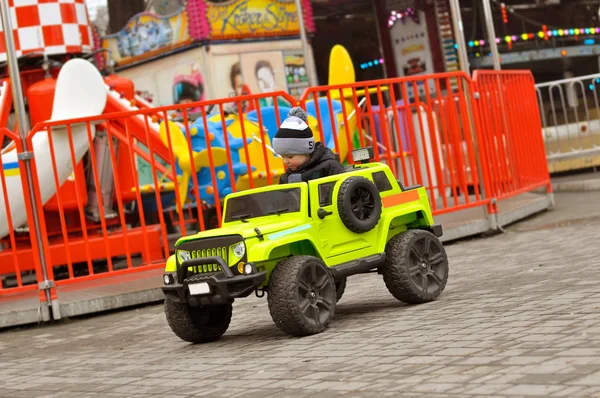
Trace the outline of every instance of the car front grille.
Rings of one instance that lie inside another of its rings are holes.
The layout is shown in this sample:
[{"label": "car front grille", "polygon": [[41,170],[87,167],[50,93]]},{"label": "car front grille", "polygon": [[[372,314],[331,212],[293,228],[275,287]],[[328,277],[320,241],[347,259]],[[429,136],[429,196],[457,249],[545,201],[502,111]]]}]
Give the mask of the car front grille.
[{"label": "car front grille", "polygon": [[[217,247],[219,248],[214,248],[194,250],[190,251],[192,259],[198,258],[211,257],[215,256],[223,258],[226,264],[228,264],[228,247]],[[194,273],[203,273],[220,271],[221,267],[217,264],[205,264],[198,266],[190,267]]]},{"label": "car front grille", "polygon": [[[178,249],[189,251],[192,259],[208,257],[221,257],[228,266],[233,264],[229,264],[229,247],[243,240],[243,238],[239,235],[228,235],[230,236],[225,236],[201,239],[190,241],[183,243]],[[209,264],[188,267],[188,274],[203,274],[221,271],[220,264],[213,263]]]}]

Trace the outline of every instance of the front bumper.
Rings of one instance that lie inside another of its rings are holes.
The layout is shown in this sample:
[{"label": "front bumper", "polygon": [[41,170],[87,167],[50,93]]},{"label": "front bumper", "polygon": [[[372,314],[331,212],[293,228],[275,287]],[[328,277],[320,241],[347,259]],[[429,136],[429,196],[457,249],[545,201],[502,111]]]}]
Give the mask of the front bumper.
[{"label": "front bumper", "polygon": [[[236,298],[240,298],[247,297],[258,287],[263,283],[266,277],[266,272],[256,272],[246,275],[234,275],[232,271],[221,257],[205,257],[183,261],[177,272],[177,278],[173,284],[163,285],[162,290],[166,296],[178,302],[188,303],[191,305],[203,305],[222,304],[231,302]],[[198,266],[208,264],[214,264],[216,263],[220,265],[221,271],[211,273],[197,274],[187,277],[187,271],[188,267]],[[189,284],[207,283],[210,288],[210,292],[206,294],[190,294]]]}]

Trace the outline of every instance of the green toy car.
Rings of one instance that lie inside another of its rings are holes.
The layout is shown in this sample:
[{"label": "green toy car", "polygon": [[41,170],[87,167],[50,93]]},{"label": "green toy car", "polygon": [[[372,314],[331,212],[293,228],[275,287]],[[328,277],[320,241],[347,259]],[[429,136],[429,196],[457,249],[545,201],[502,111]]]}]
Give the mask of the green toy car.
[{"label": "green toy car", "polygon": [[175,334],[183,340],[196,343],[214,341],[225,333],[230,323],[233,299],[246,297],[254,291],[259,298],[266,292],[270,313],[275,323],[283,332],[296,336],[316,334],[326,329],[334,315],[336,303],[344,292],[347,276],[374,271],[381,273],[388,289],[395,298],[413,304],[428,302],[437,298],[445,287],[448,276],[448,259],[439,238],[442,234],[442,227],[434,224],[426,191],[423,187],[404,188],[394,177],[389,167],[381,163],[363,163],[372,157],[371,147],[353,151],[354,160],[364,162],[348,167],[348,172],[305,182],[276,185],[233,193],[225,197],[222,227],[178,239],[175,254],[168,259],[164,276],[165,310],[168,323]]}]

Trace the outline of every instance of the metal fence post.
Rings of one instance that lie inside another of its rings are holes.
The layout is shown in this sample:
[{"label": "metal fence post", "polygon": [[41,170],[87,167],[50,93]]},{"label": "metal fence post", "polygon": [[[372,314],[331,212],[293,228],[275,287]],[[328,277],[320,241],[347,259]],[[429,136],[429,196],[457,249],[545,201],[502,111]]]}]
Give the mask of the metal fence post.
[{"label": "metal fence post", "polygon": [[486,93],[481,86],[478,76],[478,71],[475,71],[473,77],[470,81],[472,84],[472,108],[476,131],[475,136],[477,143],[478,150],[477,150],[479,166],[478,174],[482,185],[482,192],[484,192],[484,198],[488,199],[489,203],[484,209],[484,213],[489,223],[489,229],[493,231],[498,229],[497,200],[490,186],[492,177],[489,167],[489,160],[484,136],[485,132],[484,124],[481,106],[482,98],[482,93],[487,97]]},{"label": "metal fence post", "polygon": [[32,204],[33,226],[34,232],[36,236],[37,248],[40,258],[40,263],[43,279],[38,288],[45,291],[47,305],[52,305],[52,316],[56,319],[60,319],[60,313],[59,308],[52,303],[51,296],[51,290],[54,286],[54,282],[48,279],[46,259],[44,254],[44,250],[40,225],[40,216],[35,205],[36,201],[33,189],[33,177],[30,160],[34,157],[34,153],[28,149],[27,140],[27,136],[30,129],[29,121],[25,112],[24,101],[19,68],[16,56],[13,33],[13,29],[10,18],[10,11],[8,0],[0,0],[0,11],[5,41],[5,46],[14,103],[14,107],[18,122],[19,134],[24,152],[18,154],[18,159],[25,163],[26,172],[28,184],[27,194],[30,198]]},{"label": "metal fence post", "polygon": [[470,69],[469,62],[467,52],[463,26],[460,8],[459,0],[449,0],[450,5],[451,15],[453,23],[454,33],[456,41],[460,67],[465,73],[470,74]]},{"label": "metal fence post", "polygon": [[308,46],[308,42],[306,32],[304,14],[302,5],[301,0],[295,0],[298,21],[300,33],[300,37],[302,45],[302,49],[304,57],[305,67],[307,71],[309,82],[311,86],[315,86],[315,78],[312,72],[312,63],[314,62],[311,57],[311,64],[309,68]]},{"label": "metal fence post", "polygon": [[490,0],[483,0],[483,7],[488,38],[488,43],[490,47],[492,55],[493,66],[494,70],[500,70],[501,68],[500,58],[496,41],[496,37],[493,18],[490,4]]}]

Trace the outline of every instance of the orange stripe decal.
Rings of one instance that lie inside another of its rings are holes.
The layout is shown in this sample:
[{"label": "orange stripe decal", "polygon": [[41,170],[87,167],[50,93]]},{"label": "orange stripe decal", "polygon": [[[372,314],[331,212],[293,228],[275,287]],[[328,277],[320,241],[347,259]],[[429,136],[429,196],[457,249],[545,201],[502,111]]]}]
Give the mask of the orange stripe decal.
[{"label": "orange stripe decal", "polygon": [[417,190],[410,190],[412,191],[405,192],[387,197],[383,198],[382,199],[384,207],[391,207],[399,205],[410,202],[419,200],[420,198],[419,194]]}]

